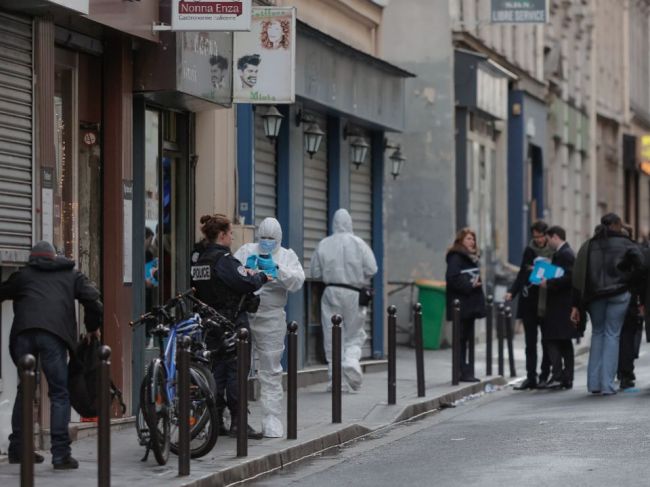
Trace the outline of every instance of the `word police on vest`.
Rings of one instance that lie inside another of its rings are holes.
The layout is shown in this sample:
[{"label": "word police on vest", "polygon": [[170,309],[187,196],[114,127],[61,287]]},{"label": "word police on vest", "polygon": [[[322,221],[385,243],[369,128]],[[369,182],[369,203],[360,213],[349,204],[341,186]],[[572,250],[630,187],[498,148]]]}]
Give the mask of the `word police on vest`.
[{"label": "word police on vest", "polygon": [[199,281],[211,280],[211,273],[209,265],[203,265],[199,266],[191,266],[191,276],[192,280]]}]

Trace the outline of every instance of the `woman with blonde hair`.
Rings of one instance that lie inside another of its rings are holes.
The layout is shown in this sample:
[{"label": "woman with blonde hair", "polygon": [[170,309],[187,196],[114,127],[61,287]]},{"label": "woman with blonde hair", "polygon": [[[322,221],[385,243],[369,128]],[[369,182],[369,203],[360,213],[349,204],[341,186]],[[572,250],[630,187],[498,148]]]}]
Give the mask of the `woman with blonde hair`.
[{"label": "woman with blonde hair", "polygon": [[475,376],[474,365],[475,320],[486,316],[485,305],[485,300],[480,273],[480,255],[477,248],[476,233],[468,228],[463,228],[457,234],[453,244],[448,250],[446,257],[447,266],[446,277],[447,319],[451,320],[453,316],[453,303],[457,298],[460,302],[460,315],[461,325],[460,329],[461,351],[461,381],[468,382],[476,382],[480,381]]}]

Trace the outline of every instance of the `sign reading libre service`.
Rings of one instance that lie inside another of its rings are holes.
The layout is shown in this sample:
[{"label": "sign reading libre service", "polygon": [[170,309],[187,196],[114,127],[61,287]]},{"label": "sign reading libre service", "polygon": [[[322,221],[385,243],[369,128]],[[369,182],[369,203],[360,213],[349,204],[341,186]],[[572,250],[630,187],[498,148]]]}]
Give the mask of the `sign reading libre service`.
[{"label": "sign reading libre service", "polygon": [[546,23],[548,17],[547,12],[547,0],[491,0],[491,23]]},{"label": "sign reading libre service", "polygon": [[173,31],[250,31],[252,0],[172,0],[171,5],[172,10],[171,21]]},{"label": "sign reading libre service", "polygon": [[289,104],[295,102],[295,59],[296,37],[296,11],[294,7],[253,7],[251,28],[249,32],[237,32],[234,37],[233,70],[233,102],[238,103],[267,104]]}]

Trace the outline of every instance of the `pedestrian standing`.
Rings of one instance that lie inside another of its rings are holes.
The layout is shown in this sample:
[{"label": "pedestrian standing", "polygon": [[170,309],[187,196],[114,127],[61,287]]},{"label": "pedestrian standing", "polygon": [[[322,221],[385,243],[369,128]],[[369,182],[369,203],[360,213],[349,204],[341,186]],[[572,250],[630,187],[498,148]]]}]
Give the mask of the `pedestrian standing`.
[{"label": "pedestrian standing", "polygon": [[486,317],[485,297],[482,284],[480,266],[480,256],[477,246],[476,233],[468,228],[463,228],[457,234],[453,244],[448,250],[446,257],[447,266],[446,277],[447,319],[452,321],[453,303],[457,298],[460,302],[461,377],[459,381],[468,382],[476,382],[480,380],[475,377],[474,362],[471,352],[475,339],[475,320]]},{"label": "pedestrian standing", "polygon": [[362,347],[366,339],[364,324],[367,314],[368,285],[378,269],[373,251],[364,241],[353,233],[352,219],[347,209],[337,209],[333,219],[333,234],[320,241],[312,257],[310,268],[312,277],[323,281],[326,287],[321,299],[321,320],[325,353],[329,368],[329,376],[331,385],[332,321],[333,314],[340,314],[343,318],[342,363],[343,379],[342,390],[359,390],[363,378],[360,362]]},{"label": "pedestrian standing", "polygon": [[572,275],[575,259],[575,254],[566,240],[566,232],[562,227],[552,226],[547,230],[548,246],[555,251],[550,264],[562,269],[564,273],[561,277],[547,280],[543,279],[540,284],[540,290],[545,288],[547,296],[546,311],[542,325],[543,340],[547,345],[548,352],[552,367],[552,375],[546,383],[540,385],[539,387],[571,389],[573,385],[574,371],[574,352],[572,339],[578,338],[578,330],[571,321],[572,295]]},{"label": "pedestrian standing", "polygon": [[[79,465],[76,459],[72,457],[68,428],[70,420],[70,400],[68,388],[68,354],[74,349],[78,335],[75,300],[79,301],[84,307],[87,337],[100,339],[103,309],[98,289],[86,276],[75,268],[75,262],[62,256],[57,256],[54,248],[49,242],[41,241],[32,248],[28,263],[25,267],[11,275],[8,280],[0,284],[0,301],[13,300],[14,318],[10,334],[9,350],[13,362],[17,365],[20,358],[27,354],[35,356],[39,362],[48,384],[48,396],[50,400],[51,442],[52,463],[55,470],[77,469]],[[12,433],[9,437],[9,463],[21,463],[22,385],[19,383],[12,416]],[[42,463],[45,458],[34,452],[34,463]]]},{"label": "pedestrian standing", "polygon": [[[235,324],[236,329],[249,327],[247,311],[255,312],[257,308],[253,308],[256,299],[253,294],[271,279],[263,272],[248,270],[231,253],[230,247],[233,239],[231,223],[226,216],[217,214],[201,216],[201,231],[206,239],[196,245],[191,258],[192,264],[191,268],[192,284],[196,289],[197,297],[215,309]],[[230,412],[231,421],[229,435],[233,437],[237,437],[238,392],[236,342],[236,330],[231,330],[226,336],[218,330],[211,330],[206,337],[207,346],[213,351],[213,372],[217,389],[216,394],[220,434],[224,433],[223,413],[227,405]],[[248,438],[259,439],[263,436],[248,425]]]},{"label": "pedestrian standing", "polygon": [[287,328],[285,308],[289,292],[295,292],[302,288],[305,278],[304,271],[297,256],[293,250],[282,247],[282,229],[280,223],[274,218],[265,218],[258,228],[258,242],[243,245],[235,254],[235,258],[245,264],[246,268],[268,272],[275,278],[260,290],[260,305],[257,312],[249,315],[254,348],[259,359],[258,374],[261,388],[260,399],[263,413],[262,432],[265,437],[275,438],[285,436],[281,418],[283,396],[282,377],[283,369],[281,364]]},{"label": "pedestrian standing", "polygon": [[[634,388],[636,379],[634,371],[634,362],[639,354],[643,328],[643,308],[642,304],[645,297],[645,291],[647,271],[644,267],[640,272],[636,273],[631,290],[631,297],[621,332],[619,344],[619,355],[617,375],[619,380],[619,386],[622,390]],[[635,234],[633,229],[630,225],[624,224],[624,231],[631,237]],[[645,255],[648,251],[647,247],[642,242],[640,245],[641,250],[644,255],[644,263],[646,259]]]},{"label": "pedestrian standing", "polygon": [[618,215],[611,213],[604,216],[593,237],[583,244],[577,255],[573,276],[573,306],[570,319],[577,325],[581,320],[585,311],[589,313],[592,325],[592,336],[589,359],[587,388],[591,392],[607,395],[616,394],[615,378],[618,362],[620,333],[631,298],[630,290],[635,272],[643,268],[643,256],[639,247],[623,230],[622,220]]},{"label": "pedestrian standing", "polygon": [[518,390],[535,389],[539,383],[544,383],[548,380],[550,372],[550,361],[545,341],[541,340],[542,350],[541,371],[538,381],[537,370],[537,344],[538,330],[541,326],[546,311],[547,295],[547,290],[536,285],[532,285],[529,280],[536,258],[552,259],[553,250],[548,244],[546,232],[549,226],[543,221],[536,221],[531,227],[531,241],[524,251],[521,264],[516,278],[505,297],[505,301],[510,301],[518,296],[517,317],[522,320],[524,327],[527,378],[513,389]]}]

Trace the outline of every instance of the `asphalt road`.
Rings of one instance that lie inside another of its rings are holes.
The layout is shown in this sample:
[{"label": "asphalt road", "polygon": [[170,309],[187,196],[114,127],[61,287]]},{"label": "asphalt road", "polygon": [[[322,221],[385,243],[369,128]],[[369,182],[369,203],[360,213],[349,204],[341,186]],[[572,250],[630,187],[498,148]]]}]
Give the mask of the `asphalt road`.
[{"label": "asphalt road", "polygon": [[586,356],[580,357],[573,390],[520,392],[508,389],[483,396],[414,422],[398,426],[329,455],[318,457],[255,482],[256,487],[306,485],[310,487],[351,485],[358,486],[527,486],[650,486],[650,353],[644,353],[642,347],[642,355],[637,362],[637,390],[622,392],[614,396],[597,396],[586,393]]}]

